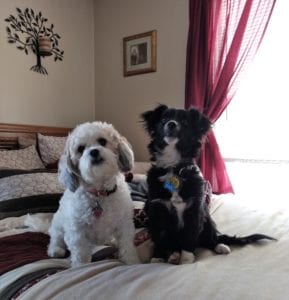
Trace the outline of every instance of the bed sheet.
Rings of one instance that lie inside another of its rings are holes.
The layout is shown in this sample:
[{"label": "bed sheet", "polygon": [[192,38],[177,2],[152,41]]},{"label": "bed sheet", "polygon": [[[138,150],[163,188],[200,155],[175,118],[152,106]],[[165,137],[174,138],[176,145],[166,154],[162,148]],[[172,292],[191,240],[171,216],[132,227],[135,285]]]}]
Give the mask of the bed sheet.
[{"label": "bed sheet", "polygon": [[288,211],[277,210],[272,213],[249,209],[233,197],[221,197],[219,204],[214,210],[213,217],[221,231],[228,234],[246,235],[255,232],[267,234],[277,238],[277,242],[265,242],[254,245],[248,245],[244,247],[232,247],[232,252],[228,255],[217,255],[208,250],[198,249],[196,256],[196,263],[176,266],[162,263],[151,264],[125,265],[115,259],[108,259],[84,265],[80,267],[65,270],[48,277],[23,293],[19,299],[97,299],[135,299],[139,300],[156,299],[232,299],[264,299],[269,300],[282,299],[288,299],[289,291],[288,279],[289,275],[289,216]]}]

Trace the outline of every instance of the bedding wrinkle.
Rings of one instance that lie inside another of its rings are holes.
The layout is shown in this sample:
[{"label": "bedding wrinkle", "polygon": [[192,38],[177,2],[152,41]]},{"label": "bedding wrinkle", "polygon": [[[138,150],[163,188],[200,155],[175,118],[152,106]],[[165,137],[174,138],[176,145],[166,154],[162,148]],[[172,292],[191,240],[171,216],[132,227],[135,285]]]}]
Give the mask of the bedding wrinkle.
[{"label": "bedding wrinkle", "polygon": [[[289,266],[289,215],[284,212],[269,214],[256,211],[251,212],[235,199],[228,199],[215,211],[214,218],[222,222],[222,230],[231,230],[236,227],[243,231],[249,230],[248,226],[268,232],[278,239],[278,241],[260,246],[256,245],[249,245],[239,248],[235,248],[229,255],[221,256],[215,254],[208,250],[198,249],[196,253],[197,259],[194,264],[177,266],[160,263],[154,264],[140,264],[127,266],[115,260],[106,260],[88,264],[74,269],[69,269],[53,275],[38,283],[24,293],[20,299],[29,300],[33,299],[42,300],[77,299],[90,300],[168,300],[183,299],[205,300],[209,299],[222,300],[288,300],[289,290],[288,282]],[[7,274],[19,274],[11,271],[1,276],[0,283],[1,289],[2,279]],[[237,223],[227,222],[232,219]],[[30,269],[35,263],[29,265]]]},{"label": "bedding wrinkle", "polygon": [[47,246],[49,238],[47,235],[40,233],[35,233],[27,232],[25,233],[1,238],[0,242],[1,246],[0,251],[0,275],[19,266],[39,260],[48,258],[46,251]]},{"label": "bedding wrinkle", "polygon": [[[113,260],[108,260],[100,262],[86,264],[79,267],[69,269],[60,273],[58,273],[40,282],[33,290],[29,290],[21,296],[21,300],[29,300],[33,299],[42,300],[77,299],[93,300],[98,299],[110,299],[109,295],[111,288],[111,281],[114,281],[113,277],[105,276],[110,269],[123,265],[121,262]],[[101,282],[98,282],[98,273],[107,278]],[[102,294],[97,291],[99,285],[106,292]],[[46,288],[48,284],[53,286],[53,289],[48,289]],[[88,287],[88,289],[84,291],[82,287]]]},{"label": "bedding wrinkle", "polygon": [[0,276],[0,294],[6,289],[10,287],[8,286],[13,286],[15,282],[16,281],[30,274],[43,270],[52,269],[52,268],[57,269],[65,269],[69,267],[69,264],[68,259],[44,259],[46,260],[41,260],[31,263],[25,265],[12,270]]}]

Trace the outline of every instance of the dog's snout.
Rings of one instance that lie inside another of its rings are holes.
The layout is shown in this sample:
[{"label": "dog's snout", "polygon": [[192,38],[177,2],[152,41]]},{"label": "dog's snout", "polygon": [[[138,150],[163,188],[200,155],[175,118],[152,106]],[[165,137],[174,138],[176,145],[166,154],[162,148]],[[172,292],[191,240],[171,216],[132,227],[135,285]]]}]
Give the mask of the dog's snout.
[{"label": "dog's snout", "polygon": [[169,120],[165,125],[163,129],[164,129],[164,136],[167,137],[173,138],[177,137],[180,127],[177,121],[173,120]]},{"label": "dog's snout", "polygon": [[102,157],[99,149],[94,148],[89,151],[89,154],[91,158],[91,163],[95,165],[96,163],[97,165],[104,161],[103,157]]},{"label": "dog's snout", "polygon": [[90,152],[90,156],[93,158],[98,158],[99,154],[99,150],[97,149],[92,149]]},{"label": "dog's snout", "polygon": [[170,131],[171,130],[172,130],[176,128],[177,127],[177,123],[174,121],[169,121],[167,124],[167,125]]}]

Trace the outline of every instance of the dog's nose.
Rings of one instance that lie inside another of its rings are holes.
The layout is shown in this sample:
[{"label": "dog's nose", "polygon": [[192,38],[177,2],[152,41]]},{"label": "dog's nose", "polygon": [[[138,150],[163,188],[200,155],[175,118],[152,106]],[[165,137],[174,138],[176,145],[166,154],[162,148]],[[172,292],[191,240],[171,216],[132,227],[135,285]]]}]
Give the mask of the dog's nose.
[{"label": "dog's nose", "polygon": [[99,150],[95,149],[92,149],[90,152],[90,156],[93,158],[97,158],[99,155]]},{"label": "dog's nose", "polygon": [[176,128],[177,127],[177,123],[174,121],[169,121],[167,124],[169,130],[172,130]]}]

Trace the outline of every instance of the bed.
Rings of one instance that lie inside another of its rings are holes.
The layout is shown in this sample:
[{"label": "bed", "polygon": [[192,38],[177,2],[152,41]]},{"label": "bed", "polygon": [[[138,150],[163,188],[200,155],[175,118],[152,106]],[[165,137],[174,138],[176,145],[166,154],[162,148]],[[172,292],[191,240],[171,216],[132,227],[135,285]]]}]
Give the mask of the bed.
[{"label": "bed", "polygon": [[47,231],[53,214],[56,210],[63,191],[57,180],[57,162],[62,151],[70,128],[7,124],[0,124],[0,299],[137,299],[257,299],[289,299],[289,279],[289,212],[283,209],[270,212],[261,209],[251,209],[245,206],[242,201],[231,195],[213,195],[210,208],[213,217],[221,231],[230,234],[246,235],[255,232],[265,233],[278,239],[278,242],[266,242],[234,249],[230,255],[217,255],[205,249],[198,249],[196,263],[178,266],[159,263],[149,264],[153,246],[146,228],[146,218],[141,209],[146,198],[146,188],[143,182],[138,182],[150,164],[137,162],[129,177],[135,209],[135,242],[142,263],[137,265],[125,265],[117,259],[117,252],[113,245],[100,245],[95,249],[92,262],[77,268],[69,268],[69,258],[55,259],[47,257],[46,250],[49,239]]}]

